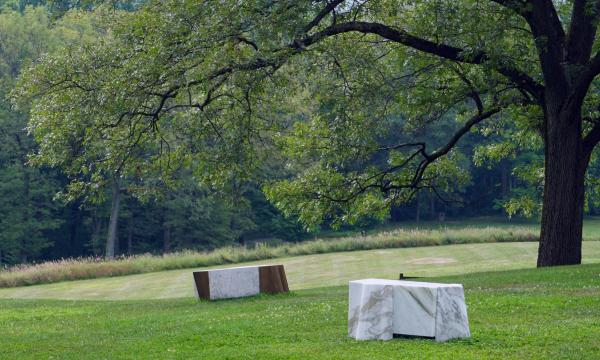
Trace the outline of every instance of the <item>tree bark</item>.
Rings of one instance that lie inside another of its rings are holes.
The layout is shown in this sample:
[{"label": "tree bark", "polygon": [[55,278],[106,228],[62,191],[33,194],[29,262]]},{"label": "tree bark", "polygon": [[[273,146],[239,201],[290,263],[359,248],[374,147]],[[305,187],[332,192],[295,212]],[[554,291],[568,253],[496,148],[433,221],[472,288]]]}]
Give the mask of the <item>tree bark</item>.
[{"label": "tree bark", "polygon": [[581,264],[582,233],[584,197],[584,182],[585,174],[589,160],[589,155],[584,150],[581,134],[581,119],[576,111],[563,111],[557,115],[548,114],[546,121],[545,158],[545,179],[541,229],[537,267],[576,264]]},{"label": "tree bark", "polygon": [[420,207],[421,209],[420,203],[421,203],[419,193],[417,193],[416,196],[416,214],[415,219],[418,224],[420,221]]},{"label": "tree bark", "polygon": [[[28,169],[23,168],[24,173],[23,182],[24,186],[23,189],[23,193],[25,201],[25,207],[23,215],[23,222],[28,225],[30,221],[30,208],[31,204],[30,183],[30,178]],[[22,264],[26,264],[28,261],[28,252],[27,237],[25,236],[21,238],[20,260]]]},{"label": "tree bark", "polygon": [[106,253],[105,257],[108,259],[113,259],[115,255],[115,247],[117,236],[118,222],[118,218],[120,203],[121,192],[120,191],[120,182],[121,184],[120,177],[116,176],[113,178],[112,189],[112,196],[111,209],[108,232],[106,247]]},{"label": "tree bark", "polygon": [[133,253],[133,222],[134,224],[133,212],[129,220],[128,232],[127,245],[127,254],[130,255]]},{"label": "tree bark", "polygon": [[165,224],[163,228],[163,253],[167,253],[170,251],[171,247],[171,227],[167,224]]},{"label": "tree bark", "polygon": [[501,191],[502,197],[505,197],[509,195],[510,191],[510,173],[508,161],[505,159],[500,163],[501,175]]},{"label": "tree bark", "polygon": [[78,230],[81,226],[81,212],[77,209],[78,203],[71,203],[67,209],[69,216],[68,224],[69,242],[69,256],[76,257],[80,252],[80,248],[77,239]]}]

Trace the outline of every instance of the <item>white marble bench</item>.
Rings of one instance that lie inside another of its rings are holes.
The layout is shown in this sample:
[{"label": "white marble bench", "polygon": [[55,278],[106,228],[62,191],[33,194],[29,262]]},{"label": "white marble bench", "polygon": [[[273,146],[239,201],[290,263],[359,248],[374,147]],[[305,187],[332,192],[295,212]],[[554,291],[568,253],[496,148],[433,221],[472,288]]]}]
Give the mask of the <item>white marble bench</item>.
[{"label": "white marble bench", "polygon": [[256,295],[260,293],[275,293],[288,292],[289,290],[285,272],[283,265],[262,265],[258,266],[249,266],[199,271],[193,273],[197,297],[209,300],[236,298]]},{"label": "white marble bench", "polygon": [[349,305],[348,326],[349,336],[358,340],[368,340],[372,339],[387,340],[392,339],[394,334],[401,335],[429,337],[441,342],[456,338],[465,338],[470,337],[470,333],[463,288],[461,284],[444,284],[395,280],[373,279],[366,279],[349,282]]}]

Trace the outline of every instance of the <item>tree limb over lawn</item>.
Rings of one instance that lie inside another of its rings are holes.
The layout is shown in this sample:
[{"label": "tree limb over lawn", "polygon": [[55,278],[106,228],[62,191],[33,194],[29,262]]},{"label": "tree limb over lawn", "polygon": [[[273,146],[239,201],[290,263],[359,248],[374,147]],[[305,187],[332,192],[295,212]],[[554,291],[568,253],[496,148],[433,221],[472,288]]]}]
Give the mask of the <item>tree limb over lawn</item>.
[{"label": "tree limb over lawn", "polygon": [[[593,54],[600,11],[598,1],[503,0],[485,1],[293,1],[266,2],[261,1],[152,1],[138,12],[106,14],[105,35],[93,45],[48,56],[24,76],[14,97],[33,100],[30,129],[40,144],[40,151],[32,157],[36,163],[63,167],[86,188],[120,165],[124,175],[142,179],[155,172],[167,182],[174,166],[192,168],[201,182],[217,187],[248,175],[262,159],[281,153],[299,176],[267,183],[266,192],[278,207],[309,225],[352,223],[364,216],[385,217],[390,206],[411,200],[417,190],[450,192],[470,180],[462,169],[458,141],[471,131],[496,132],[503,126],[542,144],[545,157],[542,224],[538,266],[580,264],[585,175],[592,153],[600,139],[596,117],[600,102],[595,93],[600,56]],[[458,119],[452,127],[445,127],[450,118]],[[439,150],[428,153],[425,146]]]}]

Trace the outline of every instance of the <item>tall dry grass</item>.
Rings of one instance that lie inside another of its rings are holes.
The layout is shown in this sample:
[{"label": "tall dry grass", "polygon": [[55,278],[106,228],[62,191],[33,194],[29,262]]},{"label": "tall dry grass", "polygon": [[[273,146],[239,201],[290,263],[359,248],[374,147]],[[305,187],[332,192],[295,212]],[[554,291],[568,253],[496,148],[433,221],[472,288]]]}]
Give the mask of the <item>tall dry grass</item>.
[{"label": "tall dry grass", "polygon": [[14,287],[57,282],[145,273],[176,269],[204,267],[294,256],[338,252],[376,249],[447,245],[452,244],[538,241],[538,232],[529,227],[514,227],[510,228],[492,227],[481,228],[467,227],[459,229],[433,229],[426,230],[412,229],[408,230],[398,229],[366,236],[356,236],[337,239],[321,239],[270,247],[260,244],[252,248],[240,247],[227,247],[208,252],[184,251],[167,254],[161,256],[148,254],[131,256],[109,261],[97,258],[66,259],[31,265],[17,266],[0,272],[0,287]]}]

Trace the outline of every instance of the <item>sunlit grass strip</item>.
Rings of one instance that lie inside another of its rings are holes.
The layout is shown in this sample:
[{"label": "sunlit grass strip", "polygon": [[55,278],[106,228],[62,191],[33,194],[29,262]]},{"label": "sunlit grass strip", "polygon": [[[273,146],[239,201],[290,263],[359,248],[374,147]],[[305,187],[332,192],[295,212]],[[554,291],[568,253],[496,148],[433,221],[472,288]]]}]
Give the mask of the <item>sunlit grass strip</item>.
[{"label": "sunlit grass strip", "polygon": [[398,229],[366,236],[358,236],[323,240],[321,239],[270,247],[265,245],[259,245],[251,248],[243,247],[227,247],[208,252],[184,251],[162,255],[152,255],[148,254],[132,256],[109,261],[98,258],[67,259],[32,265],[19,266],[0,272],[0,287],[14,287],[74,280],[136,274],[178,269],[204,267],[294,256],[338,252],[378,249],[477,243],[538,241],[538,232],[529,227],[517,227],[509,228],[491,227],[481,228],[467,227],[460,229]]}]

